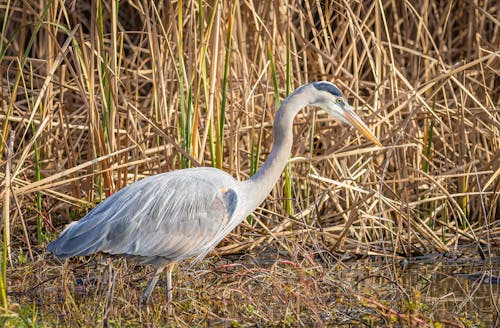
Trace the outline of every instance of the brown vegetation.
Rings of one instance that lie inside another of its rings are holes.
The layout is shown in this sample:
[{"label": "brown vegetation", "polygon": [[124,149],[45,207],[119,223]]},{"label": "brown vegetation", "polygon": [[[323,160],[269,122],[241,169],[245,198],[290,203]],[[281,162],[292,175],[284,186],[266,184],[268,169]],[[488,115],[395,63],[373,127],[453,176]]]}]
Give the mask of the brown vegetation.
[{"label": "brown vegetation", "polygon": [[[429,326],[438,323],[457,327],[477,324],[499,320],[499,287],[490,279],[484,308],[474,296],[484,279],[475,284],[459,283],[465,298],[441,309],[438,305],[449,300],[447,293],[430,295],[435,270],[408,279],[398,261],[430,254],[443,254],[449,259],[468,257],[482,259],[476,271],[499,277],[500,235],[499,205],[500,173],[499,2],[495,1],[246,1],[219,2],[93,1],[16,1],[0,2],[1,32],[0,65],[0,164],[3,242],[2,285],[3,323],[13,326],[93,326],[106,323],[118,326],[291,325],[378,325]],[[176,273],[173,316],[165,315],[163,294],[155,292],[156,303],[147,310],[137,306],[147,271],[117,260],[114,264],[116,274],[110,277],[99,256],[62,263],[45,252],[45,246],[68,222],[78,219],[104,197],[145,176],[190,166],[217,166],[244,180],[259,167],[272,145],[272,121],[278,101],[300,84],[316,80],[329,80],[337,84],[386,147],[378,149],[349,129],[314,109],[304,111],[295,121],[295,141],[289,168],[261,208],[226,239],[209,258],[194,267],[185,262]],[[353,262],[358,257],[376,256],[382,262]],[[113,290],[108,282],[115,278]]]}]

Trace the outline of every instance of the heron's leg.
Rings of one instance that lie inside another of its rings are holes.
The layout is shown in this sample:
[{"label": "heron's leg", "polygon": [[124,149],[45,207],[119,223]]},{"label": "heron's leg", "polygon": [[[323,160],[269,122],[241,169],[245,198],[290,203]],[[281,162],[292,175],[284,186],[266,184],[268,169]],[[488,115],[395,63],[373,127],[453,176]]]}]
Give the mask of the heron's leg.
[{"label": "heron's leg", "polygon": [[158,281],[160,275],[164,269],[166,265],[160,265],[155,268],[154,274],[143,293],[141,299],[142,304],[147,304],[151,294],[154,288]]},{"label": "heron's leg", "polygon": [[167,311],[167,312],[170,316],[172,313],[172,303],[171,305],[172,299],[172,272],[174,268],[175,264],[175,262],[171,262],[167,264],[166,269],[167,280],[166,281],[166,287],[165,289],[167,305],[166,303]]},{"label": "heron's leg", "polygon": [[116,273],[114,269],[113,268],[113,263],[111,258],[107,258],[108,264],[108,271],[109,269],[108,278],[108,290],[106,294],[105,302],[106,306],[103,318],[103,322],[107,324],[110,311],[111,312],[113,296],[114,292],[114,286],[116,278]]}]

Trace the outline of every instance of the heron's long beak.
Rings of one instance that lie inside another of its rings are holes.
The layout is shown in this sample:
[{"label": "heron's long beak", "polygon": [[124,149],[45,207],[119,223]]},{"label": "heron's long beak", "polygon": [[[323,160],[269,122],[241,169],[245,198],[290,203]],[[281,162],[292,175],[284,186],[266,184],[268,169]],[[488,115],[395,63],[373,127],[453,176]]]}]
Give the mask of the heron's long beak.
[{"label": "heron's long beak", "polygon": [[352,109],[353,108],[345,108],[343,114],[344,114],[344,118],[353,126],[357,129],[368,139],[376,145],[380,147],[382,147],[382,145],[376,136],[371,132],[367,126],[361,119]]}]

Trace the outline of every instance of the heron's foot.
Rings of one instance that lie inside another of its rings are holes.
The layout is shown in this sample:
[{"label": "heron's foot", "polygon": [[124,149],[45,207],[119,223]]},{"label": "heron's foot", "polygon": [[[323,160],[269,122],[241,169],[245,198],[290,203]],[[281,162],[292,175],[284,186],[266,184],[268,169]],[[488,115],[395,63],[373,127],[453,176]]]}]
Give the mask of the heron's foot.
[{"label": "heron's foot", "polygon": [[141,297],[141,303],[146,306],[149,302],[149,300],[153,290],[157,283],[159,279],[159,277],[164,268],[164,266],[160,266],[156,268],[153,276],[149,282]]},{"label": "heron's foot", "polygon": [[145,294],[144,292],[141,297],[141,305],[143,306],[147,306],[149,304],[150,294],[146,295]]},{"label": "heron's foot", "polygon": [[167,286],[165,289],[165,302],[166,300],[165,310],[167,314],[167,315],[171,316],[173,313],[172,295],[172,290],[169,290]]},{"label": "heron's foot", "polygon": [[144,291],[141,296],[141,303],[143,306],[147,306],[149,303],[150,298],[155,284],[156,282],[154,278],[153,278],[151,282],[149,283],[147,287]]}]

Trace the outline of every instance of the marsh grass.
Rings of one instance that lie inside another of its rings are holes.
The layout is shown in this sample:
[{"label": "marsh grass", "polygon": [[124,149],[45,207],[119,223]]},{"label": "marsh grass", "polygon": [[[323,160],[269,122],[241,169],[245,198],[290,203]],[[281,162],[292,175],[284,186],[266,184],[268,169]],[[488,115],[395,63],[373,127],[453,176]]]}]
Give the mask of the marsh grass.
[{"label": "marsh grass", "polygon": [[[425,326],[437,323],[465,326],[498,320],[499,307],[498,286],[490,282],[488,310],[463,310],[480,303],[473,288],[461,285],[468,293],[465,302],[434,311],[448,294],[426,298],[418,284],[400,280],[399,261],[432,254],[482,259],[480,271],[499,276],[500,223],[498,219],[500,161],[499,142],[499,7],[496,1],[352,1],[224,2],[182,1],[175,2],[121,1],[44,1],[10,1],[0,3],[2,22],[0,57],[0,117],[1,123],[0,162],[3,244],[1,291],[4,324],[12,326],[111,325],[178,326],[267,324],[280,326],[353,324]],[[212,255],[198,265],[182,264],[176,274],[174,316],[165,316],[163,293],[155,292],[155,302],[148,310],[138,307],[138,298],[150,272],[117,259],[112,277],[98,256],[61,263],[45,252],[45,246],[68,223],[81,217],[100,200],[142,177],[186,167],[203,165],[219,167],[241,180],[253,175],[265,159],[272,144],[272,121],[279,101],[300,84],[323,79],[335,82],[386,147],[378,150],[349,128],[314,109],[302,111],[294,122],[295,141],[289,165],[276,187],[261,207],[221,243]],[[383,276],[390,281],[356,289],[364,271],[368,277]],[[379,259],[377,266],[357,266],[349,275],[354,259],[373,256]],[[13,153],[8,152],[9,134],[14,133]],[[107,283],[115,278],[114,289]],[[462,315],[449,315],[459,309]]]}]

